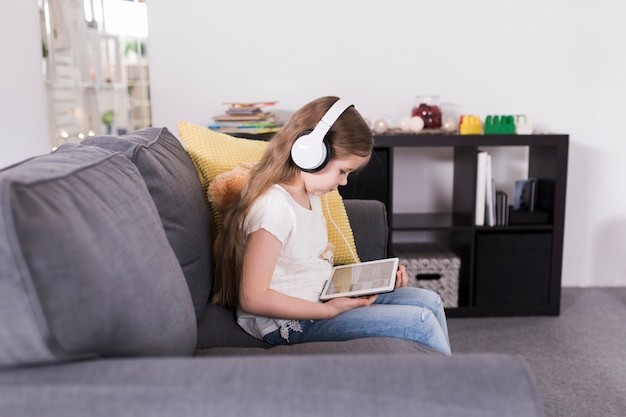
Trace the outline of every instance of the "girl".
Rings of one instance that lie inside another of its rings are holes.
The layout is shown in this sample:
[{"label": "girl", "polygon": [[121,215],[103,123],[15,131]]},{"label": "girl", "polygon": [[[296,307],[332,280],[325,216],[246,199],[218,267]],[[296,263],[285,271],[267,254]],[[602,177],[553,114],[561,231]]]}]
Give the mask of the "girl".
[{"label": "girl", "polygon": [[260,161],[252,168],[249,180],[241,190],[238,200],[224,216],[223,233],[220,234],[213,302],[232,308],[237,307],[238,324],[251,335],[274,345],[315,341],[335,341],[374,336],[402,338],[415,341],[449,356],[450,350],[445,315],[440,297],[432,291],[406,287],[408,277],[403,266],[398,269],[395,292],[360,298],[337,298],[322,304],[318,297],[332,267],[332,244],[328,243],[321,196],[347,183],[348,175],[362,167],[369,161],[373,146],[371,131],[356,109],[335,97],[322,97],[307,104],[297,111],[269,143]]}]

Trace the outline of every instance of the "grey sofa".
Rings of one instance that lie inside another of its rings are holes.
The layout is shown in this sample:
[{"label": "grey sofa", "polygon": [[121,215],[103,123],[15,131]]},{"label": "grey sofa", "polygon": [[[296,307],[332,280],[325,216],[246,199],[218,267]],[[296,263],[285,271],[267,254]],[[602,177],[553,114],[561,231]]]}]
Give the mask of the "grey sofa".
[{"label": "grey sofa", "polygon": [[[199,179],[193,165],[177,138],[164,128],[148,128],[123,137],[105,136],[88,138],[80,144],[66,144],[53,153],[37,157],[0,170],[0,416],[262,416],[266,415],[455,416],[543,416],[542,409],[530,371],[520,358],[497,355],[455,355],[446,358],[418,344],[398,339],[377,338],[271,347],[248,336],[236,325],[233,312],[208,303],[211,286],[211,225]],[[365,260],[385,257],[387,229],[384,205],[374,201],[345,200],[360,257]]]}]

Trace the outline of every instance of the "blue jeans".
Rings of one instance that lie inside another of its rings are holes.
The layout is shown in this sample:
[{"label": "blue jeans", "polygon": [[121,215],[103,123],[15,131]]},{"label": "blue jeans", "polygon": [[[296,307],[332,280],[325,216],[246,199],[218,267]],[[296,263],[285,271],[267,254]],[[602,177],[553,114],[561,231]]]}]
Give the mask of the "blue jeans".
[{"label": "blue jeans", "polygon": [[275,345],[280,345],[319,341],[340,341],[368,337],[395,337],[414,341],[447,355],[451,355],[446,319],[442,301],[438,294],[432,291],[413,287],[401,287],[390,293],[380,294],[372,305],[364,307],[355,308],[330,319],[322,320],[299,320],[301,331],[297,330],[290,332],[288,341],[281,337],[279,329],[263,337],[265,341]]}]

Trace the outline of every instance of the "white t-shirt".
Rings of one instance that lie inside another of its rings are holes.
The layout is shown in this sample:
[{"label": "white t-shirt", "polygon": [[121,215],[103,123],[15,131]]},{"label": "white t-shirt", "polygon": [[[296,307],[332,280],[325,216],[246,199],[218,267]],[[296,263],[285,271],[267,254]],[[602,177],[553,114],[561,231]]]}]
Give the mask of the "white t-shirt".
[{"label": "white t-shirt", "polygon": [[[282,245],[270,284],[270,288],[287,295],[317,302],[322,289],[331,272],[331,265],[319,257],[326,248],[328,243],[325,219],[323,215],[321,200],[318,196],[309,195],[311,210],[306,209],[296,202],[286,190],[278,185],[274,185],[253,204],[247,217],[244,226],[247,235],[261,229],[266,230],[278,239]],[[282,326],[289,326],[289,320],[273,319],[249,314],[237,308],[238,323],[246,332],[259,339]]]}]

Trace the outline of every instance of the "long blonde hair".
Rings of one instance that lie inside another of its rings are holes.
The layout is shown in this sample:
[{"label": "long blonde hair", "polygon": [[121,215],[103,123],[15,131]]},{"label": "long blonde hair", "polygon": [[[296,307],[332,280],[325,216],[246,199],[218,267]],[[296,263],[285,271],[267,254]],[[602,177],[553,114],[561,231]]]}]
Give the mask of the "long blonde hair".
[{"label": "long blonde hair", "polygon": [[[243,226],[250,209],[259,196],[265,193],[273,184],[290,183],[300,171],[290,158],[291,147],[300,133],[314,128],[325,113],[338,98],[329,96],[319,98],[305,105],[297,111],[293,115],[280,131],[272,138],[260,160],[251,170],[249,179],[240,192],[238,199],[224,216],[222,233],[218,236],[217,242],[218,248],[212,302],[232,309],[238,304],[239,288],[242,277],[244,250],[247,236]],[[356,109],[349,107],[333,125],[326,136],[331,148],[331,159],[344,158],[351,155],[366,157],[370,155],[373,147],[373,138],[370,129]]]}]

